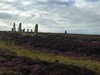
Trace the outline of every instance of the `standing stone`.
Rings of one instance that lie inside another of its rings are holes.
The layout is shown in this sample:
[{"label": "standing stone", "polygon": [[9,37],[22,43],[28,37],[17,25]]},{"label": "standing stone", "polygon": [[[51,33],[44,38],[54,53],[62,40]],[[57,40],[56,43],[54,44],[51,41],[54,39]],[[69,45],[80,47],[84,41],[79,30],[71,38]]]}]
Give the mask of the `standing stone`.
[{"label": "standing stone", "polygon": [[15,22],[13,25],[13,32],[16,32]]},{"label": "standing stone", "polygon": [[25,32],[25,28],[21,31]]},{"label": "standing stone", "polygon": [[33,30],[31,28],[31,32],[33,32]]},{"label": "standing stone", "polygon": [[13,28],[11,29],[12,31],[13,33]]},{"label": "standing stone", "polygon": [[27,32],[29,32],[29,29],[27,29]]},{"label": "standing stone", "polygon": [[19,31],[19,26],[18,28],[18,33]]},{"label": "standing stone", "polygon": [[67,34],[67,31],[65,31],[65,34]]},{"label": "standing stone", "polygon": [[34,35],[37,36],[38,34],[38,24],[35,25]]},{"label": "standing stone", "polygon": [[21,33],[22,31],[22,25],[23,24],[19,23],[18,32]]}]

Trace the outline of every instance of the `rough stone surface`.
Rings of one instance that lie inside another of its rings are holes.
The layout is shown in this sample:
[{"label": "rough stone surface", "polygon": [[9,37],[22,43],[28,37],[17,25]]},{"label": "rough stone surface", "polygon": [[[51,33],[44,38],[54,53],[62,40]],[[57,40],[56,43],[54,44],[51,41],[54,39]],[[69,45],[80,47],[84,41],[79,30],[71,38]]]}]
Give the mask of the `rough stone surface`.
[{"label": "rough stone surface", "polygon": [[21,33],[22,31],[22,25],[23,24],[19,23],[18,32]]},{"label": "rough stone surface", "polygon": [[13,32],[16,32],[15,22],[13,25]]},{"label": "rough stone surface", "polygon": [[34,35],[37,36],[38,34],[38,24],[35,25]]}]

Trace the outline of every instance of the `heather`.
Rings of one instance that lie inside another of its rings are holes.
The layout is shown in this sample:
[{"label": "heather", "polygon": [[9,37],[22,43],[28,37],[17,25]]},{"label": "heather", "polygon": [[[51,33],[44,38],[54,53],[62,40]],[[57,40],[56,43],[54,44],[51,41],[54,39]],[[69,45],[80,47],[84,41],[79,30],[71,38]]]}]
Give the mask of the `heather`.
[{"label": "heather", "polygon": [[99,36],[87,35],[78,35],[66,34],[68,35],[63,34],[39,33],[38,36],[33,36],[32,33],[23,33],[23,34],[8,32],[0,32],[0,62],[1,66],[0,71],[1,75],[8,75],[6,74],[13,75],[52,75],[57,75],[55,74],[62,75],[60,74],[67,75],[99,75],[100,73],[100,68],[99,47]]}]

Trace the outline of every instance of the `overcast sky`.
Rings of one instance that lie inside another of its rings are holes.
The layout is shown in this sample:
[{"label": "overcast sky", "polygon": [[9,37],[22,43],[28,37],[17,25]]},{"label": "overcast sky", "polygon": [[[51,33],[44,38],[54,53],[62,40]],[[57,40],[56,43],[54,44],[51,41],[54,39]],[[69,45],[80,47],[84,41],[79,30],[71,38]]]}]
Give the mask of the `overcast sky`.
[{"label": "overcast sky", "polygon": [[68,33],[75,33],[96,34],[100,34],[100,0],[0,0],[0,30],[11,30],[12,27],[14,22],[15,22],[17,27],[18,27],[18,25],[21,21],[23,24],[23,28],[27,28],[34,29],[35,24],[39,24],[39,31],[44,32],[64,32],[66,29]]}]

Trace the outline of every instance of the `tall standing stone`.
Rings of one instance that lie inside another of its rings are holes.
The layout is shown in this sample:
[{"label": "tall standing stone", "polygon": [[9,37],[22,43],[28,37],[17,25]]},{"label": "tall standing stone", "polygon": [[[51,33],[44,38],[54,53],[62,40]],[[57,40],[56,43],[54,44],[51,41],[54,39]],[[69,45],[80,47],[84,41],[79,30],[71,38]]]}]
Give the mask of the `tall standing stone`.
[{"label": "tall standing stone", "polygon": [[29,29],[27,29],[27,32],[29,32]]},{"label": "tall standing stone", "polygon": [[38,34],[38,24],[35,25],[34,35],[37,36]]},{"label": "tall standing stone", "polygon": [[16,32],[15,22],[13,25],[13,32]]},{"label": "tall standing stone", "polygon": [[65,31],[65,34],[67,34],[67,31]]},{"label": "tall standing stone", "polygon": [[18,32],[21,33],[22,31],[22,25],[23,24],[19,23]]},{"label": "tall standing stone", "polygon": [[33,30],[31,28],[31,32],[33,32]]}]

